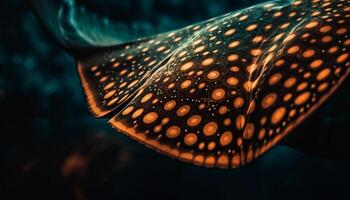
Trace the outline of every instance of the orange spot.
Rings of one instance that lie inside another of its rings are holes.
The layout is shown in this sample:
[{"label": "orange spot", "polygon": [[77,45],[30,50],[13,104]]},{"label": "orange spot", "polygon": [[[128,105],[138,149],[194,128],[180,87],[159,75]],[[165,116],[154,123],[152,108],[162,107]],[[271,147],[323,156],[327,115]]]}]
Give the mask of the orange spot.
[{"label": "orange spot", "polygon": [[324,80],[326,78],[330,75],[331,71],[329,68],[325,68],[327,69],[324,69],[318,73],[317,77],[316,77],[318,81]]},{"label": "orange spot", "polygon": [[233,104],[236,109],[237,109],[241,108],[244,104],[244,99],[241,97],[237,97],[234,101],[234,103]]},{"label": "orange spot", "polygon": [[226,93],[224,89],[220,88],[215,89],[212,93],[212,99],[216,100],[216,101],[220,100],[224,98]]},{"label": "orange spot", "polygon": [[240,42],[238,41],[234,41],[230,43],[228,47],[230,48],[234,48],[239,46],[240,44]]},{"label": "orange spot", "polygon": [[130,106],[125,109],[124,110],[122,113],[122,115],[127,115],[131,113],[133,111],[134,107],[135,106]]},{"label": "orange spot", "polygon": [[191,116],[190,118],[188,118],[187,122],[188,126],[193,127],[197,126],[201,121],[201,116],[199,115],[195,115]]},{"label": "orange spot", "polygon": [[204,126],[203,131],[204,135],[209,136],[211,136],[215,134],[217,130],[218,126],[217,123],[213,122],[210,122],[208,123]]},{"label": "orange spot", "polygon": [[184,143],[189,146],[190,146],[194,145],[197,141],[198,139],[197,135],[193,133],[191,133],[187,134],[184,138]]},{"label": "orange spot", "polygon": [[277,74],[272,75],[269,80],[269,82],[268,80],[269,85],[273,85],[279,82],[279,81],[282,77],[283,76],[279,73],[275,73]]},{"label": "orange spot", "polygon": [[220,137],[220,143],[222,146],[226,146],[230,144],[232,142],[233,136],[232,132],[231,131],[227,131],[223,133]]},{"label": "orange spot", "polygon": [[345,53],[341,55],[337,58],[337,62],[340,63],[341,63],[347,60],[349,56],[349,54],[347,53]]},{"label": "orange spot", "polygon": [[235,33],[236,31],[236,29],[231,29],[227,31],[223,34],[226,36],[229,36]]},{"label": "orange spot", "polygon": [[228,85],[232,86],[236,86],[238,84],[239,80],[235,77],[229,77],[226,82]]},{"label": "orange spot", "polygon": [[190,110],[190,106],[188,105],[184,105],[180,107],[177,111],[177,115],[179,116],[183,116],[187,114]]},{"label": "orange spot", "polygon": [[169,111],[173,109],[176,105],[176,101],[174,100],[170,100],[172,101],[168,101],[164,106],[164,110]]},{"label": "orange spot", "polygon": [[242,129],[244,127],[245,123],[245,119],[244,115],[239,115],[236,119],[236,125],[238,129]]},{"label": "orange spot", "polygon": [[132,114],[132,116],[131,117],[135,119],[135,118],[139,117],[143,112],[144,110],[145,109],[141,108],[137,110]]},{"label": "orange spot", "polygon": [[326,26],[324,26],[320,28],[320,32],[322,33],[326,33],[330,31],[331,31],[332,27],[328,25]]},{"label": "orange spot", "polygon": [[180,67],[181,72],[182,71],[185,71],[193,67],[194,63],[192,62],[188,62],[184,64]]},{"label": "orange spot", "polygon": [[311,96],[310,92],[305,92],[296,97],[295,101],[293,102],[297,105],[301,105],[305,103],[306,103],[306,102],[310,97]]},{"label": "orange spot", "polygon": [[203,67],[204,66],[208,66],[211,65],[214,61],[214,59],[212,58],[208,58],[206,59],[202,62]]},{"label": "orange spot", "polygon": [[254,133],[254,124],[252,123],[248,123],[245,128],[243,134],[243,138],[246,139],[251,139]]},{"label": "orange spot", "polygon": [[293,54],[297,53],[300,49],[300,47],[298,46],[294,46],[290,48],[287,50],[288,55],[289,54]]},{"label": "orange spot", "polygon": [[268,108],[275,102],[277,98],[277,94],[275,93],[271,93],[267,95],[266,95],[262,101],[262,103],[261,104],[264,109]]},{"label": "orange spot", "polygon": [[215,70],[213,71],[212,71],[207,74],[207,78],[212,80],[217,79],[220,75],[219,71]]},{"label": "orange spot", "polygon": [[143,118],[143,122],[146,124],[150,124],[157,120],[158,116],[159,115],[155,112],[150,112],[146,114]]},{"label": "orange spot", "polygon": [[187,88],[191,85],[192,81],[188,80],[186,80],[181,83],[181,87],[182,89],[186,89]]},{"label": "orange spot", "polygon": [[181,132],[181,129],[177,126],[173,126],[169,127],[166,131],[166,135],[167,137],[172,139],[178,137]]},{"label": "orange spot", "polygon": [[152,93],[148,93],[148,94],[144,96],[141,100],[141,103],[144,103],[151,99],[153,95]]},{"label": "orange spot", "polygon": [[303,57],[308,58],[309,58],[315,55],[315,50],[311,49],[306,50],[303,54]]},{"label": "orange spot", "polygon": [[323,60],[319,59],[318,59],[314,61],[310,64],[311,69],[312,68],[316,68],[320,67],[323,63]]},{"label": "orange spot", "polygon": [[239,59],[239,55],[237,54],[233,54],[229,56],[228,55],[228,59],[227,57],[228,61],[234,62],[232,61],[237,61]]},{"label": "orange spot", "polygon": [[274,124],[278,124],[283,118],[286,112],[286,108],[282,107],[281,107],[277,109],[276,109],[273,113],[271,117],[271,123]]},{"label": "orange spot", "polygon": [[305,28],[310,29],[316,27],[319,23],[315,21],[313,22],[311,22],[305,25]]}]

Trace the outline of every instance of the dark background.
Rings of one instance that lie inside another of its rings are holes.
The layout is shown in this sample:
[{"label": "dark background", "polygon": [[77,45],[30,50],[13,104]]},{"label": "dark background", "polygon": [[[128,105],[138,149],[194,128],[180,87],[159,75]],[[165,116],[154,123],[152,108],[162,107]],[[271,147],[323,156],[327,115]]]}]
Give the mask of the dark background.
[{"label": "dark background", "polygon": [[[56,46],[38,23],[31,10],[27,1],[1,1],[0,10],[0,164],[0,199],[36,198],[41,199],[226,199],[348,199],[350,195],[350,179],[348,147],[350,130],[350,107],[349,80],[333,95],[331,99],[300,127],[296,129],[285,142],[299,150],[282,145],[278,146],[251,164],[236,170],[209,169],[180,162],[159,154],[116,132],[106,124],[105,120],[95,119],[89,114],[76,71],[73,58]],[[90,1],[78,1],[101,18],[107,17],[123,26],[120,32],[134,33],[131,37],[147,35],[180,27],[254,4],[260,1],[197,0],[138,0]]]}]

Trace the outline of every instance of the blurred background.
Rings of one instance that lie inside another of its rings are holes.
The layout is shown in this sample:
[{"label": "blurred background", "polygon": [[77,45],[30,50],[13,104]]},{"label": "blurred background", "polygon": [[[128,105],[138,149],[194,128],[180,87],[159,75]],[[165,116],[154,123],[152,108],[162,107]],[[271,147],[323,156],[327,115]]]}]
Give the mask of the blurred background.
[{"label": "blurred background", "polygon": [[[76,70],[74,59],[56,45],[37,21],[27,1],[12,0],[1,2],[0,11],[0,189],[0,199],[34,198],[41,199],[200,199],[345,199],[350,197],[350,169],[348,150],[350,139],[350,105],[349,80],[335,93],[329,101],[290,135],[285,141],[257,160],[245,167],[235,170],[208,169],[180,162],[159,154],[116,132],[102,119],[94,119],[88,111]],[[85,9],[103,21],[114,21],[122,39],[136,38],[178,28],[258,3],[263,1],[230,0],[117,0],[103,1],[84,0],[75,2],[79,9]]]}]

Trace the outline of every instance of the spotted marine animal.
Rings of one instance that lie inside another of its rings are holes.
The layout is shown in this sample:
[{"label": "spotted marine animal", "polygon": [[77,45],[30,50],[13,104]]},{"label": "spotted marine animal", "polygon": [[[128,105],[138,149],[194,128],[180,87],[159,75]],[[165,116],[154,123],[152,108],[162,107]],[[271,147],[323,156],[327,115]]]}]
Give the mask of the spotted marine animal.
[{"label": "spotted marine animal", "polygon": [[108,123],[117,131],[159,152],[183,161],[207,167],[238,168],[252,161],[272,148],[314,111],[333,93],[349,74],[350,66],[350,0],[279,0],[260,4],[227,14],[177,30],[148,37],[125,43],[101,47],[83,51],[76,51],[77,68],[90,111],[95,117],[108,119]]}]

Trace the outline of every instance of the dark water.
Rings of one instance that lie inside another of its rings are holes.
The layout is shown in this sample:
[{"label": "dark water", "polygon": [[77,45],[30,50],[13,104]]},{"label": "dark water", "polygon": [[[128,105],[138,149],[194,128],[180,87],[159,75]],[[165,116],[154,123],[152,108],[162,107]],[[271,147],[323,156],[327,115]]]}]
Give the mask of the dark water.
[{"label": "dark water", "polygon": [[[186,164],[161,155],[117,133],[102,120],[95,119],[89,114],[76,72],[74,60],[54,44],[39,24],[32,13],[27,1],[12,1],[2,1],[0,8],[0,129],[1,136],[0,143],[0,199],[21,199],[26,198],[53,199],[214,199],[347,199],[350,195],[350,174],[348,149],[350,136],[350,108],[349,79],[333,96],[328,102],[299,128],[294,131],[288,140],[288,144],[297,147],[300,151],[284,146],[278,146],[251,164],[238,170],[229,170],[209,169]],[[107,16],[120,24],[122,33],[127,36],[132,33],[137,36],[151,34],[176,28],[254,4],[259,1],[197,0],[169,0],[119,1],[109,1],[107,5],[101,1],[80,1],[87,9],[96,12],[100,18]]]}]

